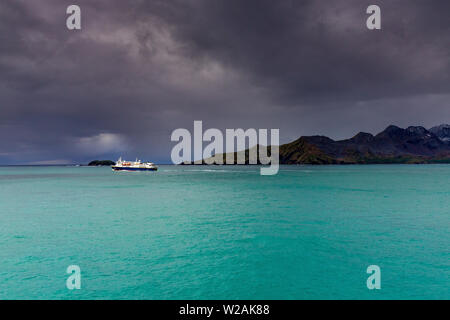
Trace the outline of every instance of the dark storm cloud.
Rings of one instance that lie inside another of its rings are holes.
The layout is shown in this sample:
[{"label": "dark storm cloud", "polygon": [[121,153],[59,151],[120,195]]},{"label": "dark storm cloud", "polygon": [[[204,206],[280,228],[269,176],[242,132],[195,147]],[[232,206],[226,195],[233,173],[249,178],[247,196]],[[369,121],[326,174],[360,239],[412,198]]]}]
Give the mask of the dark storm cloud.
[{"label": "dark storm cloud", "polygon": [[295,104],[297,98],[301,100],[306,97],[316,98],[320,95],[375,98],[415,93],[447,92],[449,76],[449,63],[450,22],[448,16],[450,5],[448,1],[435,2],[403,1],[390,1],[378,2],[383,9],[383,32],[368,31],[365,27],[365,10],[372,1],[277,1],[251,0],[247,1],[202,1],[202,5],[174,17],[183,24],[177,31],[180,41],[186,41],[192,48],[195,55],[212,56],[229,66],[237,68],[251,74],[256,82],[289,94]]},{"label": "dark storm cloud", "polygon": [[31,1],[6,0],[0,3],[0,134],[5,137],[0,144],[0,163],[52,161],[85,161],[92,158],[117,156],[121,154],[137,155],[159,161],[169,161],[171,145],[170,134],[176,127],[192,128],[192,120],[203,120],[206,127],[232,128],[239,127],[280,128],[282,141],[287,141],[303,134],[323,134],[341,138],[362,130],[376,132],[391,123],[402,125],[416,124],[428,126],[449,121],[450,27],[448,16],[450,1],[376,1],[382,11],[382,31],[370,31],[365,27],[366,9],[373,2],[364,0],[314,1],[223,0],[75,1],[82,9],[82,31],[70,31],[65,27],[66,7],[74,2],[49,0]]}]

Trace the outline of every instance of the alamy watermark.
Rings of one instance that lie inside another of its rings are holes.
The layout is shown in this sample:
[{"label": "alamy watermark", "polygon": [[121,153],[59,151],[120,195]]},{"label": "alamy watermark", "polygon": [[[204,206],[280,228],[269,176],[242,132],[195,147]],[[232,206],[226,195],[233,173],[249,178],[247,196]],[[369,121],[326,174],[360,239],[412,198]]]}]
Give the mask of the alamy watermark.
[{"label": "alamy watermark", "polygon": [[367,278],[366,284],[368,289],[370,290],[377,289],[381,289],[381,270],[379,266],[377,265],[370,265],[369,267],[368,265],[366,272],[371,275]]},{"label": "alamy watermark", "polygon": [[67,267],[66,272],[66,273],[71,275],[66,279],[66,285],[67,289],[72,290],[77,289],[77,290],[81,289],[81,270],[79,266],[77,265],[71,265]]},{"label": "alamy watermark", "polygon": [[369,30],[380,30],[381,28],[381,10],[379,6],[377,5],[371,5],[367,8],[366,13],[371,15],[366,19],[366,25]]},{"label": "alamy watermark", "polygon": [[[72,4],[68,6],[66,10],[66,14],[69,15],[66,20],[66,25],[69,30],[81,30],[81,9],[79,5]],[[366,27],[370,30],[381,30],[381,8],[377,5],[369,5],[366,10],[366,13],[370,15],[366,20]]]},{"label": "alamy watermark", "polygon": [[81,30],[81,8],[77,5],[71,5],[67,7],[66,13],[69,15],[66,20],[66,25],[69,30]]},{"label": "alamy watermark", "polygon": [[[243,129],[225,129],[225,150],[224,147],[224,135],[219,129],[211,128],[203,132],[203,126],[202,121],[194,121],[194,132],[192,136],[189,130],[183,128],[179,128],[173,131],[171,136],[171,140],[180,142],[174,146],[171,153],[172,162],[175,164],[187,163],[192,164],[252,164],[271,165],[268,167],[263,167],[259,170],[261,175],[274,175],[278,173],[279,167],[279,129],[270,129],[270,141],[268,141],[268,129],[248,129],[244,131]],[[204,149],[203,142],[210,142]]]}]

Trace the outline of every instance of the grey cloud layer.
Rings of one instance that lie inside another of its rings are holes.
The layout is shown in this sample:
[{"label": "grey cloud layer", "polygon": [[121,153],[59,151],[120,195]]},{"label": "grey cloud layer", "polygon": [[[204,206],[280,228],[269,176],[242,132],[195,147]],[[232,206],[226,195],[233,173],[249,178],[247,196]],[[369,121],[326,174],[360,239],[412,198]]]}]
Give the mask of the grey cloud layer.
[{"label": "grey cloud layer", "polygon": [[85,161],[93,157],[112,157],[124,153],[168,162],[171,148],[170,132],[177,127],[191,128],[193,120],[202,120],[207,127],[231,128],[239,127],[280,128],[282,140],[286,141],[302,134],[325,134],[335,137],[345,137],[361,130],[376,131],[391,123],[433,125],[450,120],[449,102],[450,48],[449,1],[377,1],[382,9],[382,31],[370,31],[365,28],[365,10],[371,1],[352,0],[318,1],[214,0],[131,1],[76,1],[82,10],[82,31],[72,32],[65,28],[65,9],[73,2],[49,0],[31,1],[6,0],[0,3],[0,134],[9,138],[0,142],[0,163],[31,162],[61,159],[69,161]]}]

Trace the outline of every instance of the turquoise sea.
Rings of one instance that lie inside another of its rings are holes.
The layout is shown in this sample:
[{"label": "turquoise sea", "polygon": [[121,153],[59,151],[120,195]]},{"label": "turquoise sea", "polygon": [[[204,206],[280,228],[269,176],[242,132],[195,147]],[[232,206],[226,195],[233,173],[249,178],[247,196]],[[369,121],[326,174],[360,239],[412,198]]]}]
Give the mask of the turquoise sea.
[{"label": "turquoise sea", "polygon": [[[151,173],[112,172],[110,168],[94,167],[0,167],[0,299],[450,299],[450,165],[358,165],[352,166],[282,166],[277,176],[260,176],[258,166],[160,166],[160,171]],[[81,269],[81,290],[66,289],[66,267],[77,264]],[[367,290],[367,267],[373,264],[381,267],[381,290]]]}]

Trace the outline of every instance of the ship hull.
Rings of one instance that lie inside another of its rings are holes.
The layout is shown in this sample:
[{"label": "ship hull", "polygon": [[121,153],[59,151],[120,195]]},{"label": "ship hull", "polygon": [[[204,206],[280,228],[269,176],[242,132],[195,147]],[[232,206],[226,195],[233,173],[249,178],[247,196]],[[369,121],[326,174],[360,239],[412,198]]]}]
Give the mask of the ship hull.
[{"label": "ship hull", "polygon": [[113,166],[112,169],[114,171],[157,171],[157,168],[142,168],[124,167],[119,167]]}]

